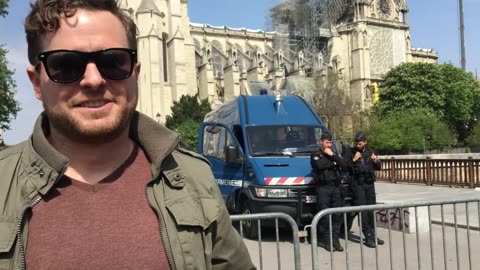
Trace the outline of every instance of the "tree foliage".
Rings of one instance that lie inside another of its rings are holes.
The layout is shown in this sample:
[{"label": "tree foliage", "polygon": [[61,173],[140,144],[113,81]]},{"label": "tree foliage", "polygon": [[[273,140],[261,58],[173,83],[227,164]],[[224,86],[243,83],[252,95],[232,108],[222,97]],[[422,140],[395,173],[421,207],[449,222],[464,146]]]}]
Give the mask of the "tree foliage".
[{"label": "tree foliage", "polygon": [[471,73],[466,73],[461,69],[449,64],[405,63],[390,70],[384,77],[384,81],[380,83],[380,100],[373,109],[374,115],[378,118],[382,119],[398,113],[414,109],[427,110],[444,122],[458,135],[459,140],[463,142],[471,129],[476,109],[478,114],[480,98],[480,86]]},{"label": "tree foliage", "polygon": [[198,128],[204,117],[211,109],[210,105],[207,99],[199,101],[198,95],[192,96],[183,95],[179,101],[175,101],[171,107],[172,115],[167,117],[166,122],[167,127],[179,133],[183,141],[193,148],[195,148],[197,144],[198,132]]},{"label": "tree foliage", "polygon": [[467,146],[472,147],[480,147],[480,123],[477,123],[472,129],[472,130],[468,138],[467,139]]},{"label": "tree foliage", "polygon": [[445,123],[431,111],[416,109],[395,113],[383,118],[374,118],[368,130],[369,145],[383,154],[406,154],[412,152],[423,152],[426,150],[441,150],[449,148],[455,145],[456,141],[455,137],[446,123]]},{"label": "tree foliage", "polygon": [[[16,116],[18,111],[20,110],[19,103],[15,100],[16,86],[15,82],[12,77],[15,72],[8,69],[8,63],[6,58],[7,50],[3,49],[3,45],[0,45],[0,129],[9,129],[9,124]],[[7,14],[8,0],[0,0],[0,16],[4,16]]]},{"label": "tree foliage", "polygon": [[0,16],[3,17],[7,15],[8,14],[7,10],[8,6],[8,2],[10,1],[6,0],[0,0]]},{"label": "tree foliage", "polygon": [[193,149],[190,150],[196,151],[196,150],[198,143],[198,130],[200,126],[200,123],[195,121],[191,119],[188,119],[176,126],[175,131],[179,134],[180,134],[182,141],[187,145]]}]

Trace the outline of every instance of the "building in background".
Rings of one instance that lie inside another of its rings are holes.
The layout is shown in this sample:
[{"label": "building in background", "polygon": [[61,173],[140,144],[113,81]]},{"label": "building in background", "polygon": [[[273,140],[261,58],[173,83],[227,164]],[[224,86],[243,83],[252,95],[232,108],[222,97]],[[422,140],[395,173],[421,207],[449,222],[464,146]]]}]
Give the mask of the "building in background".
[{"label": "building in background", "polygon": [[[351,101],[351,107],[360,112],[372,106],[378,83],[384,74],[393,67],[405,62],[425,62],[436,63],[439,55],[431,49],[412,49],[408,19],[408,8],[404,0],[337,0],[283,1],[271,8],[272,32],[241,28],[237,29],[224,26],[213,26],[203,23],[190,23],[188,16],[188,0],[120,0],[119,4],[136,22],[139,29],[138,42],[139,60],[142,64],[142,71],[139,78],[139,99],[138,110],[163,123],[171,111],[170,106],[183,95],[199,95],[200,99],[208,98],[214,107],[232,100],[235,96],[277,92],[301,95],[310,101],[325,87],[330,87],[328,80],[333,74],[336,81],[341,82],[340,88]],[[316,20],[313,24],[308,18]]]}]

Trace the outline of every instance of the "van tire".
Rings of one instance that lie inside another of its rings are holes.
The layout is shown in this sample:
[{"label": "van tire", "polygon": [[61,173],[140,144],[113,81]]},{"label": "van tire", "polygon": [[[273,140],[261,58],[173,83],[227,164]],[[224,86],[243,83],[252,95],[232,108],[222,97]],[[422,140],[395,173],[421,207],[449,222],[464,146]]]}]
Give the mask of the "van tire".
[{"label": "van tire", "polygon": [[[247,220],[243,222],[242,223],[243,231],[244,235],[246,238],[255,240],[258,239],[258,225],[257,220]],[[241,210],[242,214],[253,214],[252,210],[251,209],[250,204],[248,200],[243,200],[241,206],[242,204]]]}]

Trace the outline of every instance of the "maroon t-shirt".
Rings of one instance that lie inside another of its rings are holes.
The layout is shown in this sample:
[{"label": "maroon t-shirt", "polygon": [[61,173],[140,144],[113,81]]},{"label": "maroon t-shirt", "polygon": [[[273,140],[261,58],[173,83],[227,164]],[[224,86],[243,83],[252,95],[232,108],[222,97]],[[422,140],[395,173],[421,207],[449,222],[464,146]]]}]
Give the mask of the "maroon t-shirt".
[{"label": "maroon t-shirt", "polygon": [[50,193],[37,205],[32,210],[32,215],[29,225],[28,243],[26,250],[26,263],[27,269],[138,269],[170,269],[160,235],[160,229],[157,216],[147,202],[145,189],[148,181],[152,178],[149,163],[144,153],[138,146],[123,165],[110,175],[95,185],[91,185],[64,177]]}]

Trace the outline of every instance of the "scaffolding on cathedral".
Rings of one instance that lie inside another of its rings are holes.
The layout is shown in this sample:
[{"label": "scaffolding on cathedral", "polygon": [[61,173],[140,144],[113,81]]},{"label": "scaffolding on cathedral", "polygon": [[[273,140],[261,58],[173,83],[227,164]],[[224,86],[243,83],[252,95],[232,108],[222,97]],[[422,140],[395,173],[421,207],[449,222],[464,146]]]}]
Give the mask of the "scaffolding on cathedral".
[{"label": "scaffolding on cathedral", "polygon": [[[327,47],[328,38],[332,37],[332,32],[336,25],[347,24],[353,22],[355,17],[355,3],[371,4],[372,0],[278,0],[274,6],[270,9],[267,25],[273,30],[286,35],[277,35],[274,42],[277,47],[283,49],[288,55],[296,52],[303,51],[307,60],[318,53],[322,53],[324,60],[329,58]],[[406,9],[406,4],[405,0],[394,0],[398,6],[401,6]]]},{"label": "scaffolding on cathedral", "polygon": [[327,46],[328,38],[332,35],[331,30],[333,26],[338,24],[352,22],[354,15],[354,4],[356,0],[279,0],[270,10],[268,26],[269,25],[271,29],[284,34],[288,34],[287,38],[283,35],[277,35],[282,39],[273,41],[285,51],[292,53],[303,51],[308,59],[319,52],[323,54],[324,58],[328,58],[327,51]]}]

